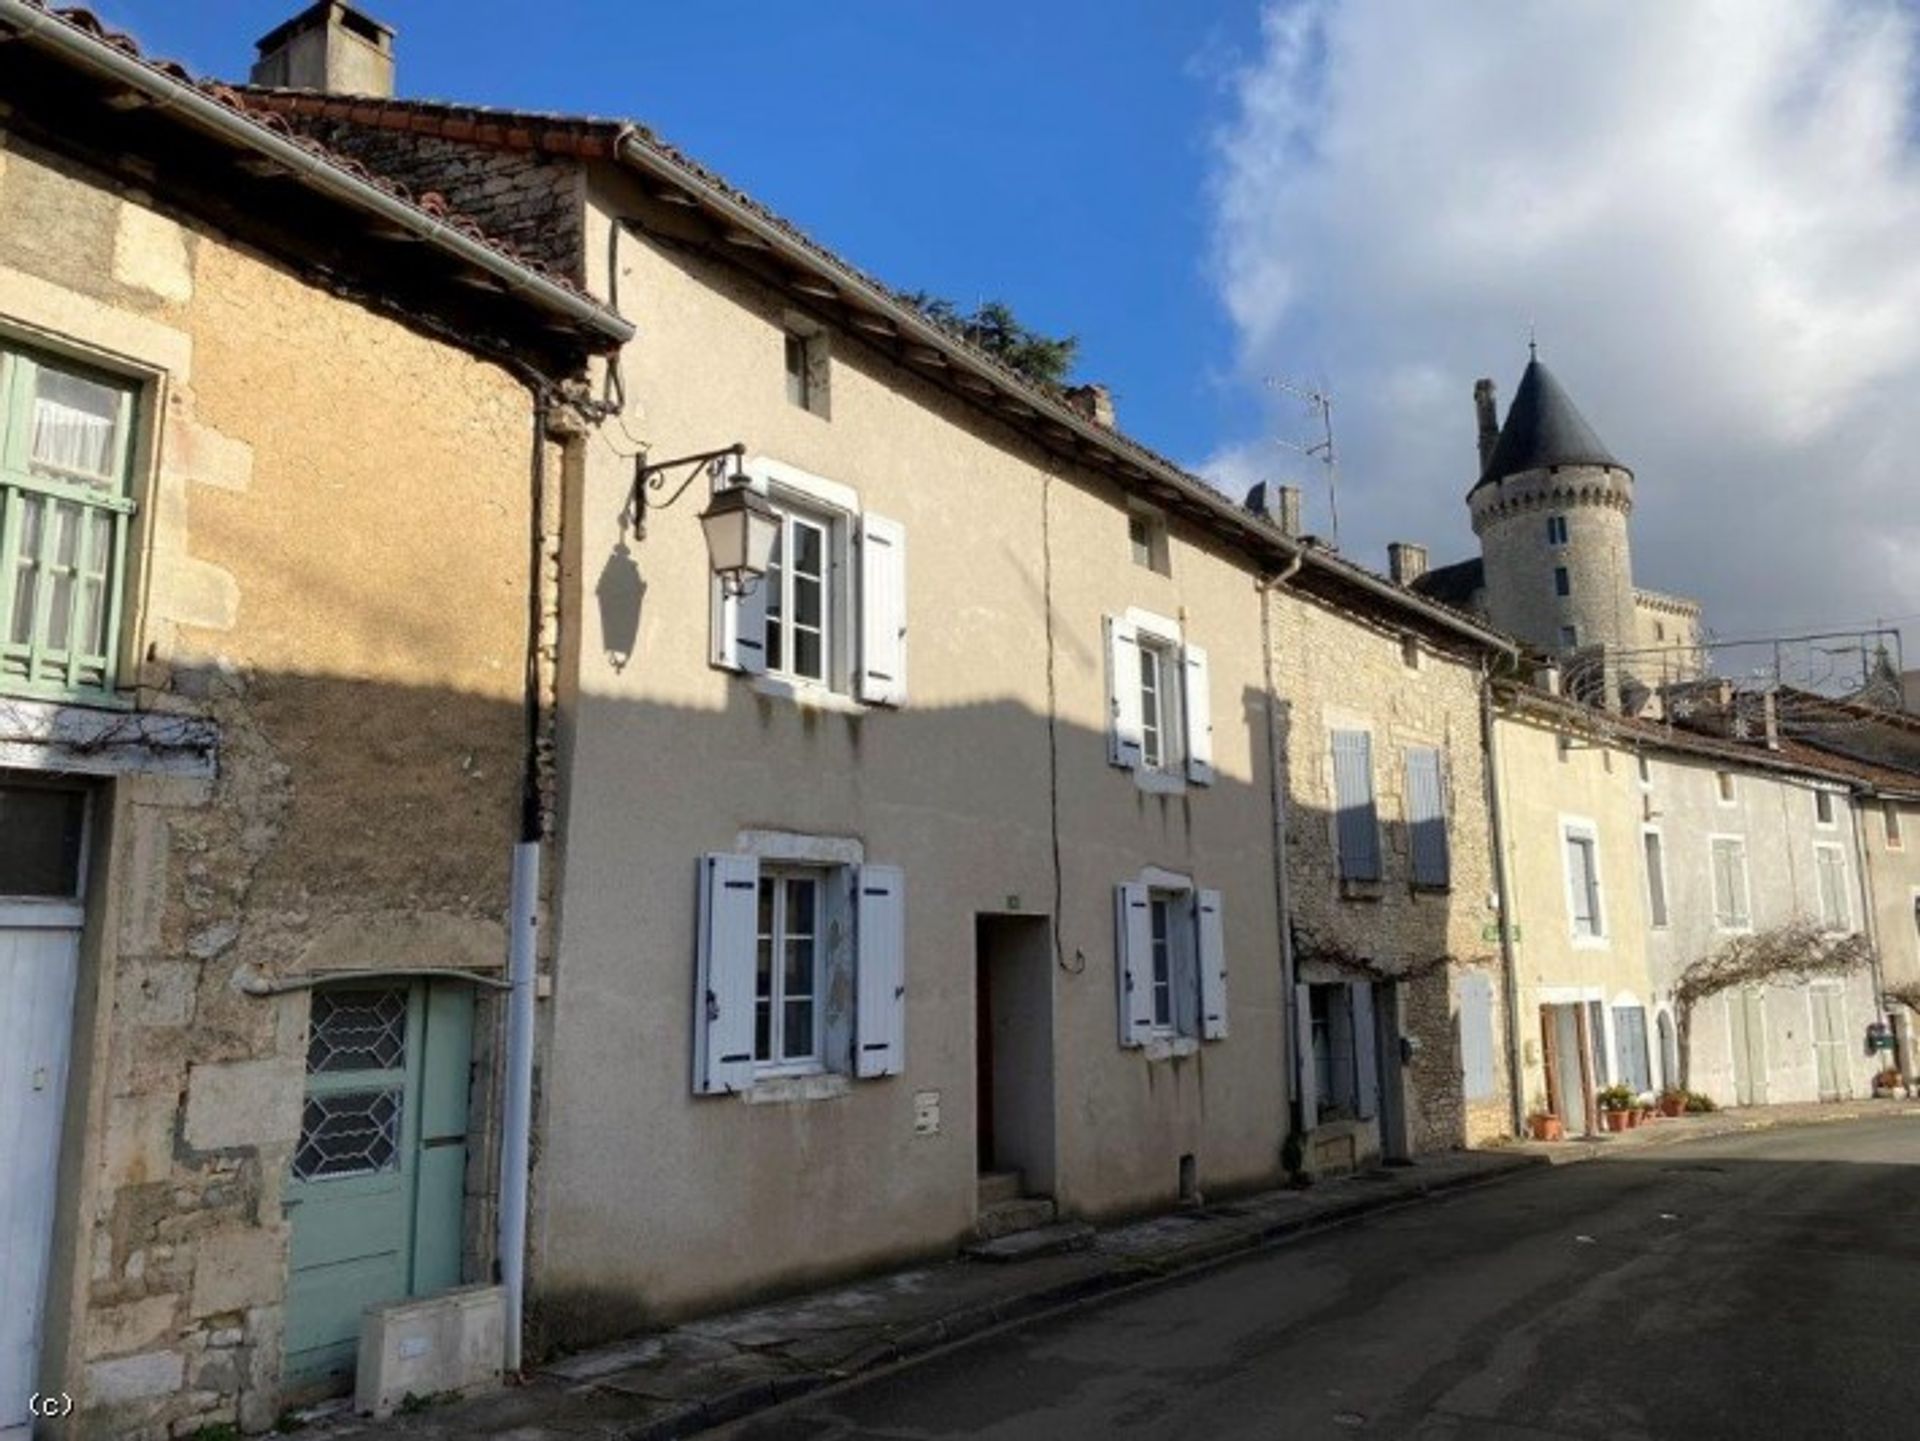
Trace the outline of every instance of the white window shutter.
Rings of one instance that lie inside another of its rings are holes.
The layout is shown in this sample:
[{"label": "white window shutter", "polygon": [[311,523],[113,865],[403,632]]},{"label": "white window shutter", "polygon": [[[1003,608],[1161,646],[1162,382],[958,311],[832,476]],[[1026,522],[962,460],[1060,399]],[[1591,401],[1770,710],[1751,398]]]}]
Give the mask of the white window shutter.
[{"label": "white window shutter", "polygon": [[1218,890],[1204,889],[1197,892],[1197,937],[1201,1010],[1201,1037],[1209,1040],[1226,1038],[1227,1033],[1227,975],[1224,942],[1222,896]]},{"label": "white window shutter", "polygon": [[1186,779],[1195,784],[1210,785],[1214,779],[1210,681],[1206,650],[1189,644],[1182,649],[1183,692],[1186,727]]},{"label": "white window shutter", "polygon": [[1136,770],[1142,761],[1143,727],[1138,630],[1135,626],[1119,617],[1109,617],[1106,622],[1109,686],[1109,743],[1111,764]]},{"label": "white window shutter", "polygon": [[1312,1038],[1312,1012],[1310,988],[1307,983],[1295,984],[1295,1074],[1303,1126],[1310,1130],[1318,1124],[1318,1100]]},{"label": "white window shutter", "polygon": [[859,697],[869,703],[897,706],[904,703],[906,694],[906,540],[902,524],[870,513],[862,521],[860,624],[861,647]]},{"label": "white window shutter", "polygon": [[855,1074],[861,1077],[897,1075],[904,1069],[905,1014],[904,873],[898,866],[862,865],[857,873]]},{"label": "white window shutter", "polygon": [[758,866],[756,857],[722,853],[703,856],[699,870],[693,1088],[697,1094],[710,1094],[745,1090],[752,1084],[755,1020]]},{"label": "white window shutter", "polygon": [[712,581],[710,662],[717,667],[752,675],[764,674],[766,667],[765,631],[768,581],[762,578],[747,595],[726,595],[717,577]]},{"label": "white window shutter", "polygon": [[1136,882],[1117,885],[1115,892],[1116,968],[1118,987],[1119,1040],[1123,1047],[1141,1046],[1153,1028],[1153,1008],[1151,967],[1152,939],[1149,888]]},{"label": "white window shutter", "polygon": [[1372,983],[1367,981],[1351,982],[1349,1011],[1353,1032],[1353,1052],[1356,1081],[1356,1112],[1361,1119],[1370,1119],[1377,1114],[1379,1081]]}]

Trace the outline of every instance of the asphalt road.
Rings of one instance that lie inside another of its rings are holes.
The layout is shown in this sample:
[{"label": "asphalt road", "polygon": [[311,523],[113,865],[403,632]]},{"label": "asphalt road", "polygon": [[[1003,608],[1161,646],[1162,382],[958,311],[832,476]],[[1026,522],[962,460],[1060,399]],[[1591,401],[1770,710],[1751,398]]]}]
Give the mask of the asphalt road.
[{"label": "asphalt road", "polygon": [[1637,1150],[1591,1164],[1558,1167],[1381,1215],[1167,1286],[997,1335],[737,1425],[729,1441],[929,1441],[933,1438],[1070,1441],[1074,1438],[1491,1438],[1896,1438],[1920,1435],[1920,1117],[1764,1131]]}]

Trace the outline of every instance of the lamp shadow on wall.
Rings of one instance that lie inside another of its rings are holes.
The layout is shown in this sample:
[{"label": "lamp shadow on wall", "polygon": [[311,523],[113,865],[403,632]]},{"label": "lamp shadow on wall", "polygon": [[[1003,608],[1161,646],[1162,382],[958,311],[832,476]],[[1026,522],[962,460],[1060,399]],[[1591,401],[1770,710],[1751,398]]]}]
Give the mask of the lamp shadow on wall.
[{"label": "lamp shadow on wall", "polygon": [[623,537],[607,557],[595,586],[595,595],[599,613],[603,649],[609,664],[616,673],[624,670],[635,650],[647,585]]}]

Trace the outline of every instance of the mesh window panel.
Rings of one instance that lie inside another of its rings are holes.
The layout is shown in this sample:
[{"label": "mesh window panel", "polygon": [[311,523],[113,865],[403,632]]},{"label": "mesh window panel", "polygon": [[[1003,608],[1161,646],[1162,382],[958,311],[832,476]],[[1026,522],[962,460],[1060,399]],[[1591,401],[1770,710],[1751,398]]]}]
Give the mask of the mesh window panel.
[{"label": "mesh window panel", "polygon": [[311,1074],[397,1069],[405,1065],[407,994],[403,988],[373,990],[316,990],[312,1002],[307,1070]]},{"label": "mesh window panel", "polygon": [[307,1097],[305,1104],[301,1136],[293,1160],[292,1172],[298,1180],[334,1179],[375,1174],[397,1169],[402,1099],[400,1088]]}]

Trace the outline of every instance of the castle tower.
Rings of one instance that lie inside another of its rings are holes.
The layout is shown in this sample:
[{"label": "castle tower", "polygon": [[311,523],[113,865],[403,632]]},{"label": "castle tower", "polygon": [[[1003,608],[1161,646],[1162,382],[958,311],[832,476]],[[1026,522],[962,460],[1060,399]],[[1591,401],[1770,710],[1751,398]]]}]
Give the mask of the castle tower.
[{"label": "castle tower", "polygon": [[1536,357],[1531,358],[1497,438],[1489,435],[1494,405],[1491,382],[1481,380],[1474,389],[1482,462],[1481,476],[1467,497],[1474,529],[1482,545],[1485,608],[1492,623],[1545,652],[1579,658],[1568,670],[1571,681],[1587,659],[1598,662],[1589,683],[1604,676],[1609,701],[1619,694],[1611,654],[1638,644],[1637,621],[1628,527],[1633,501],[1633,473],[1613,457],[1555,378]]}]

